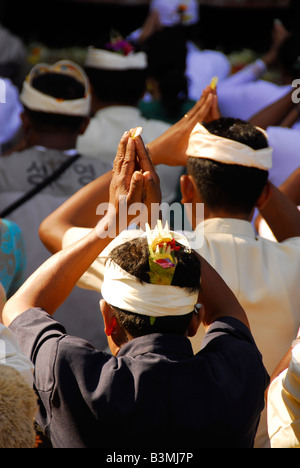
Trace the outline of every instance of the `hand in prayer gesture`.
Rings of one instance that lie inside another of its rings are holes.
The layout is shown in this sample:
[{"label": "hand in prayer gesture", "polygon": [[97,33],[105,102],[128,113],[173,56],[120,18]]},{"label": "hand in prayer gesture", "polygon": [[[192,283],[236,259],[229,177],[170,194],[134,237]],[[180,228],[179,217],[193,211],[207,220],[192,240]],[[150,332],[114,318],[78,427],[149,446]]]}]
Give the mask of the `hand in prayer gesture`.
[{"label": "hand in prayer gesture", "polygon": [[221,117],[218,107],[218,101],[216,89],[213,90],[209,85],[203,91],[201,98],[189,112],[185,116],[156,139],[147,145],[147,148],[154,164],[165,164],[171,166],[185,166],[187,161],[186,151],[190,134],[197,123],[213,121]]},{"label": "hand in prayer gesture", "polygon": [[141,219],[145,218],[142,222],[148,222],[152,204],[160,205],[161,201],[161,194],[159,177],[155,171],[154,166],[149,156],[142,139],[141,136],[134,137],[134,128],[129,131],[124,133],[120,141],[114,163],[111,182],[110,186],[109,201],[116,211],[117,218],[124,214],[126,208],[128,217],[127,222],[130,223],[138,211],[141,213]]}]

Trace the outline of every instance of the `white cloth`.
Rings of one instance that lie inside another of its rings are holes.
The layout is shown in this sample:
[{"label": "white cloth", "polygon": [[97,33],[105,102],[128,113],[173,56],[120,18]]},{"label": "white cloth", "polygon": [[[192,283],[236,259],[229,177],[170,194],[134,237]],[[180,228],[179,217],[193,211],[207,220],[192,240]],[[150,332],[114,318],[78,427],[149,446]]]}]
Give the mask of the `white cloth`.
[{"label": "white cloth", "polygon": [[293,348],[291,361],[289,367],[280,374],[271,384],[268,393],[268,429],[272,448],[300,448],[300,343]]},{"label": "white cloth", "polygon": [[184,288],[165,285],[157,285],[145,283],[140,283],[137,278],[129,274],[112,261],[106,264],[103,284],[100,292],[107,303],[122,310],[152,317],[174,316],[185,315],[191,313],[198,301],[198,292],[192,294]]},{"label": "white cloth", "polygon": [[219,162],[226,164],[242,165],[248,167],[255,167],[259,169],[268,171],[272,166],[272,155],[273,151],[270,147],[258,150],[255,150],[244,144],[225,138],[211,134],[205,127],[198,123],[192,131],[190,135],[188,147],[186,152],[187,156],[210,159]]},{"label": "white cloth", "polygon": [[221,114],[224,117],[239,118],[243,120],[247,120],[260,111],[283,97],[291,90],[291,86],[282,86],[260,79],[266,70],[264,63],[260,60],[249,65],[240,71],[221,81],[218,86],[218,101]]},{"label": "white cloth", "polygon": [[123,55],[116,52],[93,48],[95,47],[89,47],[85,63],[85,67],[89,67],[97,69],[108,70],[118,70],[141,69],[146,69],[148,64],[147,61],[147,55],[143,52],[131,53],[127,55]]},{"label": "white cloth", "polygon": [[0,364],[11,367],[18,371],[22,375],[24,379],[31,388],[33,385],[33,373],[34,367],[32,363],[28,358],[24,356],[11,330],[6,327],[2,324],[0,324]]},{"label": "white cloth", "polygon": [[[291,239],[282,243],[275,243],[261,238],[257,238],[251,223],[242,220],[217,218],[204,221],[197,226],[195,232],[202,236],[204,227],[204,238],[203,247],[197,251],[214,267],[232,290],[247,313],[253,335],[263,356],[264,363],[268,372],[272,373],[296,335],[300,320],[300,290],[299,286],[300,268],[300,238]],[[100,290],[103,279],[104,269],[103,260],[99,258],[93,264],[86,274],[81,279],[80,286],[92,289]],[[256,441],[257,447],[268,445],[268,438],[266,422],[266,412],[264,412]],[[79,228],[74,228],[67,231],[62,245],[68,246],[86,234],[88,232]],[[194,350],[199,352],[203,335],[200,330],[196,337],[191,339]],[[125,231],[128,239],[141,235],[141,231]],[[117,245],[119,238],[115,238],[112,245]]]},{"label": "white cloth", "polygon": [[[77,148],[79,152],[86,155],[112,164],[116,155],[119,142],[124,132],[128,130],[139,126],[143,128],[143,132],[142,136],[145,144],[151,142],[163,133],[171,126],[167,123],[151,119],[145,119],[137,108],[129,106],[111,106],[98,111],[95,116],[91,121],[84,135],[79,137],[77,143]],[[156,169],[161,181],[162,198],[163,202],[173,202],[176,197],[179,181],[179,176],[183,173],[183,168],[179,167],[171,167],[163,165],[158,165]]]},{"label": "white cloth", "polygon": [[[17,133],[21,128],[22,123],[20,116],[23,110],[22,104],[19,99],[19,94],[17,89],[12,83],[9,79],[0,78],[0,146],[10,141]],[[1,154],[1,147],[0,152]]]}]

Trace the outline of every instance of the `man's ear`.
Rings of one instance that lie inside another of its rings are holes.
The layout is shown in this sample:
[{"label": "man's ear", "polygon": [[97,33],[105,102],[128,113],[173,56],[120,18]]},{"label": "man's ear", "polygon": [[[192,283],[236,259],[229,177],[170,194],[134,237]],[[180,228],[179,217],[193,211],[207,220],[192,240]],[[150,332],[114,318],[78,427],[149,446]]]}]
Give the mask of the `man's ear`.
[{"label": "man's ear", "polygon": [[268,181],[263,189],[261,194],[256,204],[256,206],[259,210],[263,208],[268,202],[272,194],[272,191],[271,186],[269,182]]},{"label": "man's ear", "polygon": [[182,175],[180,179],[180,185],[182,197],[182,203],[191,203],[195,198],[197,194],[197,192],[195,184],[193,178],[189,175]]},{"label": "man's ear", "polygon": [[188,328],[188,337],[192,337],[195,336],[202,321],[204,314],[204,307],[202,304],[202,307],[198,310],[197,314],[195,311],[193,314],[190,324]]},{"label": "man's ear", "polygon": [[108,337],[111,336],[116,329],[116,319],[113,315],[112,309],[111,308],[107,302],[103,299],[100,302],[100,308],[103,316],[105,331],[105,333]]}]

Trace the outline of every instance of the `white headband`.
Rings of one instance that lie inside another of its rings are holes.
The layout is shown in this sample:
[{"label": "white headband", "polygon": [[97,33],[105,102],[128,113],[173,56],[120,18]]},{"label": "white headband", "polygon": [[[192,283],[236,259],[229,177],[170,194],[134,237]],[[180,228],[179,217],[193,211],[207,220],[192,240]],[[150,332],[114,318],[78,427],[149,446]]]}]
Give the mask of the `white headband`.
[{"label": "white headband", "polygon": [[[77,65],[70,61],[61,61],[52,66],[45,64],[40,64],[33,68],[29,75],[23,84],[23,88],[20,97],[22,103],[31,110],[36,111],[66,115],[86,117],[90,115],[91,103],[91,98],[89,81],[84,71]],[[32,81],[35,77],[45,73],[57,73],[72,76],[84,85],[85,89],[85,95],[82,99],[67,100],[59,99],[43,93],[39,91],[32,86]]]},{"label": "white headband", "polygon": [[[222,163],[239,165],[249,167],[253,167],[264,170],[269,170],[272,166],[272,159],[273,149],[270,147],[263,149],[255,150],[244,144],[225,138],[211,134],[204,126],[198,123],[194,128],[190,135],[188,147],[186,154],[192,157],[210,159]],[[258,129],[267,136],[265,132],[259,128]]]},{"label": "white headband", "polygon": [[106,70],[114,70],[118,71],[132,69],[147,69],[147,55],[143,52],[131,53],[125,56],[118,53],[105,50],[97,49],[93,47],[90,47],[86,58],[85,65],[87,67]]},{"label": "white headband", "polygon": [[101,293],[106,302],[112,306],[127,311],[143,315],[155,317],[168,316],[181,316],[192,312],[198,301],[198,292],[191,294],[187,289],[174,286],[156,285],[145,283],[140,283],[136,277],[131,275],[122,269],[115,263],[111,260],[109,260],[105,270],[104,281],[101,289]]}]

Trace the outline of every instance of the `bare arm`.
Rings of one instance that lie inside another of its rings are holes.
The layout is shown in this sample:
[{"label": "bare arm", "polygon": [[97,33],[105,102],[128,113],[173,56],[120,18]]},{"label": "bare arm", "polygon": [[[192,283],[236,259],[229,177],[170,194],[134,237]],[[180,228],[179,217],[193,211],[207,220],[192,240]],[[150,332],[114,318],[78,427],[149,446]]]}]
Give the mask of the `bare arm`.
[{"label": "bare arm", "polygon": [[[42,222],[39,231],[41,240],[51,253],[58,252],[62,247],[62,240],[65,233],[70,227],[82,227],[93,228],[101,218],[97,213],[97,207],[102,203],[107,203],[109,198],[109,190],[112,173],[107,173],[89,184],[74,195]],[[211,91],[208,87],[203,93],[201,98],[189,113],[157,139],[146,146],[154,165],[163,164],[185,166],[187,158],[186,155],[186,150],[190,133],[194,127],[199,122],[213,120],[220,116],[218,106],[216,91]],[[139,136],[136,141],[139,158],[139,163],[143,171],[147,171],[147,162],[146,152],[141,138]],[[157,177],[154,172],[153,177]]]},{"label": "bare arm", "polygon": [[290,238],[300,236],[300,213],[295,203],[291,200],[280,190],[270,183],[271,195],[266,204],[262,206],[258,206],[261,215],[265,220],[272,231],[277,240],[281,242]]},{"label": "bare arm", "polygon": [[190,111],[181,119],[160,136],[146,146],[150,154],[152,160],[155,165],[160,164],[165,164],[171,166],[185,166],[188,159],[186,153],[190,134],[197,123],[206,122],[217,119],[221,116],[218,107],[218,101],[216,92],[207,87],[204,91],[200,99]]},{"label": "bare arm", "polygon": [[251,124],[265,129],[270,126],[275,126],[290,127],[299,119],[299,115],[292,100],[292,93],[295,91],[293,90],[288,93],[282,98],[277,101],[256,114],[249,120]]},{"label": "bare arm", "polygon": [[62,247],[62,240],[65,233],[70,227],[82,227],[91,228],[95,227],[101,216],[96,214],[98,205],[102,203],[107,203],[109,198],[109,191],[112,175],[112,171],[95,180],[80,190],[71,197],[54,212],[49,215],[40,225],[39,234],[42,241],[49,251],[52,253],[58,252]]},{"label": "bare arm", "polygon": [[246,314],[244,310],[233,293],[222,278],[210,264],[202,257],[198,255],[201,262],[201,283],[202,291],[199,295],[199,302],[204,305],[205,312],[203,322],[204,327],[208,327],[216,320],[222,317],[232,317],[237,319],[244,323],[249,329],[250,327]]},{"label": "bare arm", "polygon": [[[113,225],[113,235],[115,230],[115,224],[118,232],[119,198],[126,196],[128,208],[132,204],[141,202],[144,186],[147,185],[149,190],[153,192],[154,178],[150,180],[143,180],[147,177],[140,172],[135,171],[136,163],[136,149],[135,144],[131,138],[126,137],[121,140],[118,154],[115,161],[110,193],[110,202],[115,208],[115,212],[109,211],[105,216],[105,222],[101,222],[101,227],[97,226],[85,237],[71,246],[55,254],[49,259],[30,277],[13,297],[8,301],[3,310],[2,321],[7,327],[19,315],[31,308],[42,308],[52,315],[66,299],[81,277],[111,240],[110,229]],[[101,232],[106,232],[106,236],[100,237]],[[149,168],[151,171],[151,163],[149,159]]]}]

